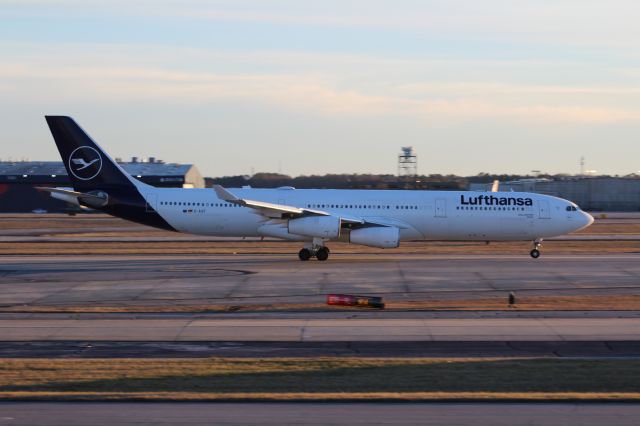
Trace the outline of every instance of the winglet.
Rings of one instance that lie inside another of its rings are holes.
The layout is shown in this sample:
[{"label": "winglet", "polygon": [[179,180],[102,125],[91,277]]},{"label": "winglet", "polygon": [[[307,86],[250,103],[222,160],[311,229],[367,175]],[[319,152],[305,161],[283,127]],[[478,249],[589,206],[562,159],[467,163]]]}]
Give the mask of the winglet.
[{"label": "winglet", "polygon": [[231,202],[239,201],[240,199],[220,185],[213,185],[213,188],[218,198],[224,201]]}]

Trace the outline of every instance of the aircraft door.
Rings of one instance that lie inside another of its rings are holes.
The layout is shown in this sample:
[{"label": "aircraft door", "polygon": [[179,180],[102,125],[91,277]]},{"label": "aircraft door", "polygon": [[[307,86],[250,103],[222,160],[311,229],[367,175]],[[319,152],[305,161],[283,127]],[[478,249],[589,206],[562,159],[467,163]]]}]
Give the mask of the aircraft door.
[{"label": "aircraft door", "polygon": [[157,195],[155,194],[147,194],[145,198],[146,198],[146,212],[147,212],[151,213],[157,211]]},{"label": "aircraft door", "polygon": [[539,207],[539,218],[542,219],[550,219],[550,214],[549,205],[548,201],[544,200],[540,200],[538,203]]},{"label": "aircraft door", "polygon": [[434,216],[436,217],[445,218],[446,216],[446,200],[442,198],[439,198],[435,200],[435,205]]}]

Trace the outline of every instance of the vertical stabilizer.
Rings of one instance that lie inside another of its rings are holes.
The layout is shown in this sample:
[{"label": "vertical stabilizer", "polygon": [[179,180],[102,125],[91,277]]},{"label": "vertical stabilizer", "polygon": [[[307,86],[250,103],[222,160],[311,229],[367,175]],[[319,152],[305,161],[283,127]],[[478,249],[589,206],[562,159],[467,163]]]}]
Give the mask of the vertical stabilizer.
[{"label": "vertical stabilizer", "polygon": [[46,120],[56,144],[74,189],[78,191],[86,191],[98,189],[121,188],[140,188],[146,185],[130,176],[107,154],[102,150],[72,118],[65,116],[45,116]]}]

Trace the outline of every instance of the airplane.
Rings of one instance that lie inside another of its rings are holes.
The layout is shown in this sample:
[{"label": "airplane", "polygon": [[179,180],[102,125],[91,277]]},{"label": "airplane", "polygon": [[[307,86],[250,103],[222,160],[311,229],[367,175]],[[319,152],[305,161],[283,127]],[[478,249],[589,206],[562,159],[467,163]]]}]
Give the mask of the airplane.
[{"label": "airplane", "polygon": [[231,189],[216,185],[211,189],[152,187],[127,174],[70,116],[45,116],[48,125],[71,180],[73,188],[41,188],[57,198],[134,222],[172,231],[211,236],[268,237],[300,242],[303,246],[297,255],[303,262],[313,258],[325,262],[331,254],[326,242],[336,241],[381,248],[397,248],[402,241],[417,240],[460,241],[532,241],[530,256],[538,259],[543,239],[580,230],[592,224],[595,219],[571,201],[547,195],[522,192],[497,192],[497,182],[490,192],[407,190],[355,190],[275,188],[261,189],[246,187]]}]

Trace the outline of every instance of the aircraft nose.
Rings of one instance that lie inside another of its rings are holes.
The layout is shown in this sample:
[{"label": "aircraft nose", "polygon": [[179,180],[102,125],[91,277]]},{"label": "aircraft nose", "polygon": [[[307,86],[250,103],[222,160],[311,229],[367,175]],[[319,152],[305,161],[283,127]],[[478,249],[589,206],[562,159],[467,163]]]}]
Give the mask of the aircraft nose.
[{"label": "aircraft nose", "polygon": [[589,226],[594,222],[594,217],[589,214],[583,211],[581,211],[582,217],[584,224],[582,227],[585,228]]}]

